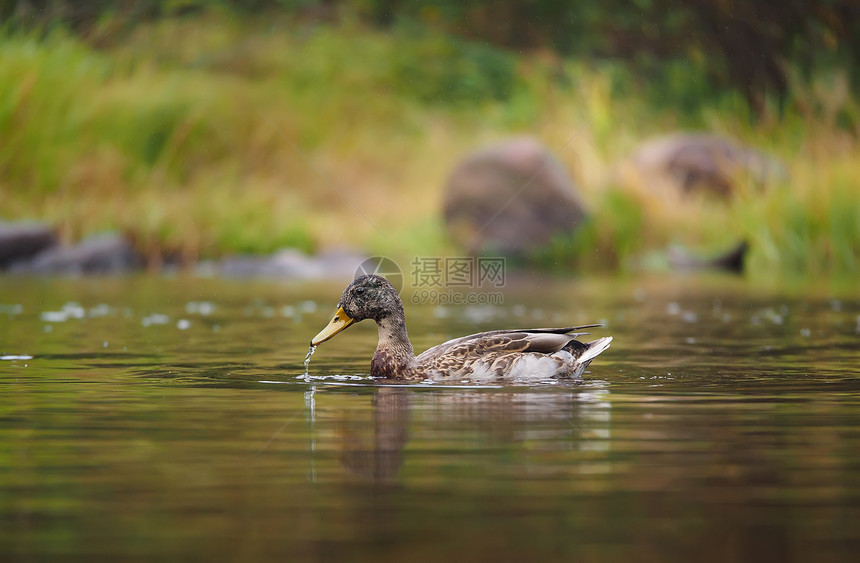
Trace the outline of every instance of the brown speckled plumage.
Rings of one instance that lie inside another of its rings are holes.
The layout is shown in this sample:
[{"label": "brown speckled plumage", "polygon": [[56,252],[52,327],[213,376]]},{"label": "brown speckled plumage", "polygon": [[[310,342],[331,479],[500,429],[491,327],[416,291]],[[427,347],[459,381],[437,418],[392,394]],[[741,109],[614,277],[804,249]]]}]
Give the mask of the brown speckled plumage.
[{"label": "brown speckled plumage", "polygon": [[371,363],[371,376],[385,379],[487,382],[516,380],[521,381],[536,381],[558,378],[577,378],[597,355],[609,347],[612,337],[605,337],[586,343],[575,340],[583,334],[575,331],[600,325],[520,330],[498,330],[480,333],[454,339],[429,349],[416,357],[406,331],[405,316],[402,303],[396,291],[387,280],[377,275],[361,276],[347,287],[340,300],[338,314],[342,311],[347,317],[347,323],[336,314],[330,326],[340,325],[333,329],[325,328],[312,342],[312,346],[323,342],[353,322],[371,318],[378,324],[379,342]]}]

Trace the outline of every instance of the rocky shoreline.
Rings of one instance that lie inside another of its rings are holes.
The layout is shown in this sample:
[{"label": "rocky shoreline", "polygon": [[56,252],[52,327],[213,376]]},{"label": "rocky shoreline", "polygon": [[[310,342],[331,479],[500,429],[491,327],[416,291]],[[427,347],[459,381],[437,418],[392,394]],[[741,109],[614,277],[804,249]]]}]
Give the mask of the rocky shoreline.
[{"label": "rocky shoreline", "polygon": [[[559,236],[572,235],[588,215],[575,182],[550,150],[533,137],[517,137],[475,149],[453,168],[446,186],[442,212],[449,237],[465,254],[527,258]],[[168,257],[143,255],[129,238],[115,232],[93,235],[74,244],[62,244],[53,226],[37,222],[0,222],[0,271],[15,274],[46,275],[110,275],[146,270],[168,271],[181,268],[206,277],[250,278],[254,277],[308,280],[340,278],[353,273],[367,256],[351,250],[329,250],[310,256],[295,248],[286,248],[267,256],[236,255],[189,265]],[[675,206],[693,192],[709,193],[711,205],[719,205],[750,186],[760,190],[773,181],[785,180],[786,166],[768,155],[729,138],[712,134],[679,132],[645,141],[630,159],[617,167],[617,181],[650,206]],[[699,257],[674,247],[667,252],[669,268],[676,270],[717,269],[741,273],[749,244],[742,242],[717,256]]]},{"label": "rocky shoreline", "polygon": [[[147,262],[143,254],[138,251],[130,240],[118,233],[104,233],[88,237],[75,244],[61,244],[52,226],[36,222],[0,222],[0,271],[12,275],[53,275],[76,276],[101,275],[121,275],[147,270]],[[275,278],[297,280],[319,280],[352,276],[357,266],[367,257],[363,254],[343,249],[325,250],[312,257],[295,248],[285,248],[268,256],[234,255],[215,260],[204,260],[187,267],[189,271],[202,277],[248,278]],[[162,263],[161,270],[179,268],[179,265],[167,261]]]}]

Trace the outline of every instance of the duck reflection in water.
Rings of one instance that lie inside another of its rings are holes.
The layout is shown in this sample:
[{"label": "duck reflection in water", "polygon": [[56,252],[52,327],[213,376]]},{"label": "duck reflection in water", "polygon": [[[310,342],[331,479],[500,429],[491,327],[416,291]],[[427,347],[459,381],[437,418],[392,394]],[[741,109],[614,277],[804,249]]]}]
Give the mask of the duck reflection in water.
[{"label": "duck reflection in water", "polygon": [[409,404],[410,397],[406,388],[381,387],[377,390],[373,397],[373,432],[372,445],[350,430],[348,424],[343,424],[341,431],[341,461],[344,469],[348,472],[378,482],[387,482],[393,479],[401,469],[404,458],[403,451],[408,439]]},{"label": "duck reflection in water", "polygon": [[[543,391],[514,391],[495,389],[420,389],[381,386],[375,389],[372,399],[372,423],[363,425],[355,419],[355,412],[342,411],[338,426],[340,461],[343,469],[351,475],[380,484],[395,482],[406,461],[405,448],[410,438],[409,430],[412,416],[417,416],[425,439],[429,436],[445,441],[455,438],[459,443],[465,438],[496,448],[501,444],[510,444],[526,453],[539,442],[542,449],[607,451],[609,436],[609,404],[605,399],[606,390],[588,391],[555,389]],[[519,458],[512,468],[529,465],[532,461],[527,456]],[[479,448],[468,455],[482,455]]]}]

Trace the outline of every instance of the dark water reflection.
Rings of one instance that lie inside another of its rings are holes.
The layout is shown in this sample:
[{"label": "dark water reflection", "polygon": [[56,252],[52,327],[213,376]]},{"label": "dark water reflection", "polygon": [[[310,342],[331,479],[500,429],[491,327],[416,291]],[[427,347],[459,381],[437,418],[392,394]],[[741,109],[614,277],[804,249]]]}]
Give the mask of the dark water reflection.
[{"label": "dark water reflection", "polygon": [[0,552],[2,560],[155,558],[225,560],[291,559],[368,561],[515,560],[853,560],[860,549],[860,300],[852,291],[753,290],[741,280],[690,279],[592,283],[555,281],[508,287],[505,305],[496,307],[406,306],[413,340],[419,350],[455,335],[491,328],[605,321],[616,340],[580,383],[529,388],[373,387],[364,378],[377,333],[361,324],[321,347],[312,360],[309,385],[302,378],[307,341],[328,319],[341,288],[144,278],[94,281],[0,279]]}]

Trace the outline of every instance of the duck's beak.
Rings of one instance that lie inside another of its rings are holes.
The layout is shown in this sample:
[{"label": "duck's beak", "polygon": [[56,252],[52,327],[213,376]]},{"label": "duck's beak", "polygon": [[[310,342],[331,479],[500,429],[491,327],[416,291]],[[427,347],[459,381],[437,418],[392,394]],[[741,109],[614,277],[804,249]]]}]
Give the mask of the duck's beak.
[{"label": "duck's beak", "polygon": [[356,321],[346,314],[342,307],[339,307],[330,323],[318,334],[311,340],[311,346],[316,346],[330,339],[340,332],[348,327]]}]

